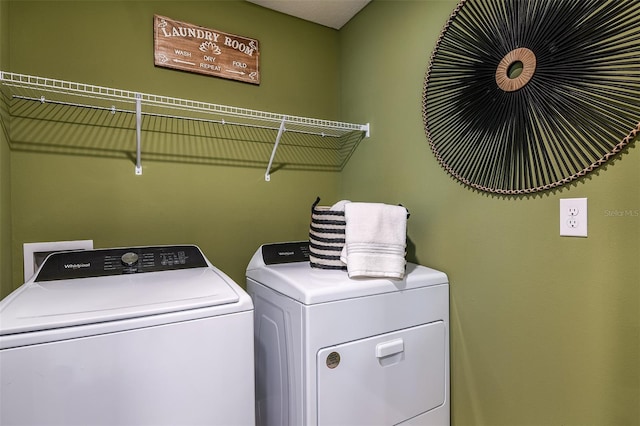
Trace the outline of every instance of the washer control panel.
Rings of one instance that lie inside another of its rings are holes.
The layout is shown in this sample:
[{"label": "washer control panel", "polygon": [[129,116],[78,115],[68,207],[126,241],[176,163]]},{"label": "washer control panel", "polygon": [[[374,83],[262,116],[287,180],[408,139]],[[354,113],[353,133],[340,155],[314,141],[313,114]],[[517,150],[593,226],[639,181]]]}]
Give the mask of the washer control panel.
[{"label": "washer control panel", "polygon": [[194,268],[207,267],[208,265],[202,253],[198,247],[190,245],[180,246],[154,246],[74,251],[53,253],[47,258],[39,271],[35,281],[47,281],[141,273]]}]

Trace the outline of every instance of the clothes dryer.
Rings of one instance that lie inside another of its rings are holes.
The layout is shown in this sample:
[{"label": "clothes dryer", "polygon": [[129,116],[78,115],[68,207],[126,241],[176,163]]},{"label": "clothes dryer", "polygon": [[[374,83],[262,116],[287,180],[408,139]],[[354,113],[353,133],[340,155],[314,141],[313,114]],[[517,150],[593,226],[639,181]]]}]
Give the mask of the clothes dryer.
[{"label": "clothes dryer", "polygon": [[57,253],[50,255],[32,278],[0,303],[0,424],[5,425],[249,425],[254,424],[254,390],[253,305],[248,295],[226,275],[210,263],[196,246],[154,246]]},{"label": "clothes dryer", "polygon": [[253,298],[255,309],[256,387],[256,419],[258,425],[342,425],[446,425],[450,424],[449,382],[449,283],[445,273],[408,262],[405,279],[349,279],[346,272],[311,268],[308,261],[308,241],[262,245],[254,255],[247,268],[247,291]]}]

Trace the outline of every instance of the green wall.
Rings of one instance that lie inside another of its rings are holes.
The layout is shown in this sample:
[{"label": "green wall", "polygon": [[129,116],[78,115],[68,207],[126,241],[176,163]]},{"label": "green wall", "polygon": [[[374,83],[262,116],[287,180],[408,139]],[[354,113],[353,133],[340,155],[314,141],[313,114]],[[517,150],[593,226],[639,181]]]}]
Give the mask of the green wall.
[{"label": "green wall", "polygon": [[[79,128],[13,119],[11,183],[13,222],[13,281],[8,287],[3,280],[3,295],[22,282],[23,242],[93,239],[95,247],[191,243],[199,244],[210,260],[243,286],[245,268],[252,254],[264,242],[307,239],[310,207],[315,198],[337,199],[340,173],[282,168],[272,174],[270,183],[263,179],[272,144],[259,147],[240,142],[232,149],[250,151],[250,157],[263,153],[262,163],[255,167],[232,166],[219,159],[213,142],[185,140],[177,136],[142,136],[142,176],[136,176],[131,156],[135,151],[135,135],[101,127]],[[338,32],[241,1],[208,2],[168,1],[9,1],[11,72],[52,78],[286,114],[334,120],[339,118]],[[259,40],[261,47],[261,85],[257,85],[153,67],[153,14],[163,15],[179,20]],[[149,151],[160,150],[154,158]]]},{"label": "green wall", "polygon": [[[352,199],[404,204],[411,212],[408,227],[411,259],[447,272],[451,282],[451,360],[452,416],[454,425],[640,425],[640,217],[611,215],[611,211],[640,211],[640,152],[636,141],[623,155],[583,180],[548,193],[523,197],[501,197],[473,191],[454,180],[439,166],[428,145],[422,124],[421,97],[429,57],[441,30],[457,1],[373,1],[341,31],[342,107],[345,121],[371,121],[372,138],[359,146],[342,174],[343,197]],[[559,237],[559,198],[587,197],[589,206],[589,235],[587,239]]]},{"label": "green wall", "polygon": [[[11,288],[12,276],[12,262],[11,237],[12,233],[11,220],[11,182],[10,178],[11,164],[10,160],[11,156],[8,137],[7,103],[5,97],[0,97],[0,298],[6,294],[6,289]],[[0,0],[0,70],[4,70],[8,68],[9,36],[8,2],[4,0]]]},{"label": "green wall", "polygon": [[[5,125],[0,126],[0,225],[0,291],[0,298],[6,294],[5,289],[9,289],[12,281],[11,240],[12,231],[11,222],[11,154],[5,130]],[[4,112],[0,110],[0,115]]]}]

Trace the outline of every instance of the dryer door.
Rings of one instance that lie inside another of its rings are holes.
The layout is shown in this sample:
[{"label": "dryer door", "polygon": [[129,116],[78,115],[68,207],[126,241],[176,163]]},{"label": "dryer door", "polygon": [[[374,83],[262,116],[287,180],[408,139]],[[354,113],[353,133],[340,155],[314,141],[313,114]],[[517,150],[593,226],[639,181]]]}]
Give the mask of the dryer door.
[{"label": "dryer door", "polygon": [[446,387],[445,378],[446,333],[444,321],[435,322],[322,349],[317,354],[318,425],[395,425],[439,406],[445,402]]}]

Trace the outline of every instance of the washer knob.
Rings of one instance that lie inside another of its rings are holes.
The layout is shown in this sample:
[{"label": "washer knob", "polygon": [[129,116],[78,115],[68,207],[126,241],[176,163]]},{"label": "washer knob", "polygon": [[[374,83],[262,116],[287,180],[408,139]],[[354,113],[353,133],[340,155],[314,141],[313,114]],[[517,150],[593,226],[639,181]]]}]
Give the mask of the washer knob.
[{"label": "washer knob", "polygon": [[128,252],[121,256],[121,261],[124,266],[130,267],[135,265],[138,261],[139,257],[136,253],[132,252]]}]

